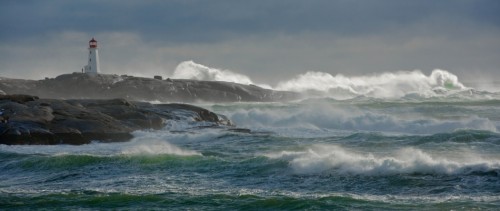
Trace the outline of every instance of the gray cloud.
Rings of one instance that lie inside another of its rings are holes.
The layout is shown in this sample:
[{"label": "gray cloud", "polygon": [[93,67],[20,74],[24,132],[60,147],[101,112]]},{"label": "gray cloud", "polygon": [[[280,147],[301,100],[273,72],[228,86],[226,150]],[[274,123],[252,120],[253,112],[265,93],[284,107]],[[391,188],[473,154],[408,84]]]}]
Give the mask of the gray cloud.
[{"label": "gray cloud", "polygon": [[389,28],[395,28],[420,23],[426,20],[440,20],[445,23],[469,21],[483,25],[500,26],[500,3],[496,1],[466,1],[456,0],[434,1],[401,1],[395,0],[373,1],[345,0],[339,1],[321,0],[311,1],[289,0],[250,1],[236,0],[197,1],[189,0],[154,1],[127,1],[115,0],[113,1],[7,1],[1,9],[4,30],[2,38],[24,37],[34,33],[47,35],[47,32],[73,30],[93,33],[105,31],[125,31],[138,33],[145,38],[154,39],[193,42],[211,41],[249,34],[274,33],[299,33],[307,31],[331,32],[337,35],[348,36],[362,34],[382,33]]},{"label": "gray cloud", "polygon": [[235,0],[217,1],[189,0],[151,1],[69,1],[56,0],[52,1],[3,1],[0,10],[1,27],[0,38],[0,72],[2,76],[35,77],[51,76],[66,72],[78,71],[85,61],[86,43],[91,36],[96,36],[101,44],[102,69],[108,73],[149,74],[170,74],[177,63],[192,59],[205,65],[234,70],[266,83],[273,83],[309,70],[356,75],[386,71],[421,69],[428,71],[434,68],[448,69],[464,77],[481,75],[498,77],[500,64],[500,45],[497,39],[500,35],[500,1],[488,0],[399,1],[395,0],[370,1],[346,0],[337,1],[323,0],[309,1],[289,0],[249,1]]}]

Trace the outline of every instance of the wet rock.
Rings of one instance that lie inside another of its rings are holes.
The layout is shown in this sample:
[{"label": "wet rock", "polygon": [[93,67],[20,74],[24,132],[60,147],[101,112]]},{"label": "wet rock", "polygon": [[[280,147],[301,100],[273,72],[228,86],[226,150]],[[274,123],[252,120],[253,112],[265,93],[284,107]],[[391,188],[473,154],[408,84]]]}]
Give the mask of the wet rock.
[{"label": "wet rock", "polygon": [[27,80],[2,78],[0,81],[0,90],[2,90],[7,94],[16,94],[35,95],[45,98],[68,99],[108,99],[121,98],[134,101],[188,102],[197,102],[201,101],[210,102],[267,102],[295,100],[299,98],[299,94],[292,92],[269,90],[253,85],[246,85],[229,82],[215,81],[204,81],[172,79],[168,78],[165,80],[150,78],[101,74],[95,76],[79,73],[65,74],[49,80]]},{"label": "wet rock", "polygon": [[111,142],[126,141],[132,138],[131,132],[142,129],[161,129],[167,120],[188,118],[193,121],[203,121],[212,123],[216,125],[227,125],[231,122],[219,119],[218,115],[203,108],[185,104],[152,104],[144,102],[133,102],[123,99],[99,100],[72,100],[40,99],[36,96],[18,95],[5,95],[0,100],[0,110],[2,119],[8,119],[0,123],[0,144],[26,144],[30,145],[37,144],[45,145],[52,144],[86,144],[92,141]]},{"label": "wet rock", "polygon": [[14,94],[12,95],[2,95],[0,96],[0,100],[7,100],[16,102],[20,103],[24,103],[29,101],[33,101],[39,98],[36,96],[27,95],[23,94]]},{"label": "wet rock", "polygon": [[242,133],[246,133],[250,134],[252,131],[250,129],[242,128],[231,128],[229,129],[228,130],[228,131]]}]

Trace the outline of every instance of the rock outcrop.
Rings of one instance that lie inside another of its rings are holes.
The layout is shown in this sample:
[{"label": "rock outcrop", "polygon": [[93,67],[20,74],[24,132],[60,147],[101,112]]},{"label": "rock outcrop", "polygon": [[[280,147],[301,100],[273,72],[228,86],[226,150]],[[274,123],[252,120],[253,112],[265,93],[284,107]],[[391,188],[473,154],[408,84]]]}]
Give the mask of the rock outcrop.
[{"label": "rock outcrop", "polygon": [[98,100],[74,100],[40,99],[36,96],[26,95],[0,95],[0,144],[12,145],[17,144],[43,145],[58,144],[72,144],[76,145],[89,143],[93,140],[107,142],[127,141],[132,138],[131,132],[142,129],[161,129],[167,120],[182,120],[195,122],[203,121],[213,126],[230,125],[230,121],[214,113],[202,108],[185,104],[152,104],[145,102],[131,102],[124,99]]},{"label": "rock outcrop", "polygon": [[186,102],[237,102],[241,101],[248,102],[264,102],[285,101],[294,100],[299,98],[299,94],[292,92],[269,90],[253,85],[246,85],[229,82],[211,81],[184,80],[167,78],[163,81],[160,77],[152,78],[145,78],[122,75],[124,76],[102,74],[95,76],[80,73],[64,74],[52,79],[38,80],[29,80],[0,78],[0,90],[7,94],[20,94],[35,95],[42,98],[61,99],[105,99],[122,98],[134,101]]}]

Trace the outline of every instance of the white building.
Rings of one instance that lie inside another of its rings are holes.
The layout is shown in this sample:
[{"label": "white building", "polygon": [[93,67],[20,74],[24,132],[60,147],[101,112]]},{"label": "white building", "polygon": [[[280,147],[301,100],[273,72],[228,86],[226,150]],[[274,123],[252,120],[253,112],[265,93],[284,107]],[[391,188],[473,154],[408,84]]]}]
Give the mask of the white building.
[{"label": "white building", "polygon": [[89,49],[88,64],[83,68],[82,72],[92,75],[96,75],[100,73],[99,60],[98,49],[97,45],[97,41],[93,38],[89,41]]}]

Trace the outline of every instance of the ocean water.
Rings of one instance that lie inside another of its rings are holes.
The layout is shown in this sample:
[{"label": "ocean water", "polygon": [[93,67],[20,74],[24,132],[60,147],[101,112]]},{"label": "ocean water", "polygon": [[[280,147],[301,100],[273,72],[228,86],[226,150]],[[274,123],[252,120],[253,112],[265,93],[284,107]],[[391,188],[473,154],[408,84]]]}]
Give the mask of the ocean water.
[{"label": "ocean water", "polygon": [[141,209],[158,210],[500,210],[500,94],[492,91],[478,91],[449,80],[430,89],[419,92],[395,90],[393,85],[384,84],[373,90],[384,95],[374,94],[358,84],[346,92],[330,89],[322,95],[315,92],[309,97],[299,101],[283,103],[200,103],[198,105],[230,118],[238,127],[251,130],[233,130],[229,127],[206,127],[205,123],[189,121],[170,121],[164,129],[155,131],[136,131],[131,142],[115,143],[95,143],[79,146],[62,145],[50,146],[12,146],[0,145],[0,210],[72,210]]}]

